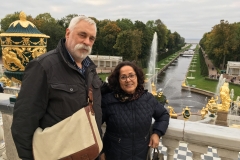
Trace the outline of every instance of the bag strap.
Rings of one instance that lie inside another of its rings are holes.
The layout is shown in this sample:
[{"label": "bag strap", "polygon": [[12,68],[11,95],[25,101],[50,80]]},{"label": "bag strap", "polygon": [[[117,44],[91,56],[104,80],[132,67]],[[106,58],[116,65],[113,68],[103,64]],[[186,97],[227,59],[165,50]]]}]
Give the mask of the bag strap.
[{"label": "bag strap", "polygon": [[154,148],[153,152],[157,151],[158,155],[159,153],[159,149],[158,148]]},{"label": "bag strap", "polygon": [[95,115],[95,113],[93,109],[93,94],[92,87],[89,87],[88,96],[88,105],[90,109],[91,114],[94,115]]}]

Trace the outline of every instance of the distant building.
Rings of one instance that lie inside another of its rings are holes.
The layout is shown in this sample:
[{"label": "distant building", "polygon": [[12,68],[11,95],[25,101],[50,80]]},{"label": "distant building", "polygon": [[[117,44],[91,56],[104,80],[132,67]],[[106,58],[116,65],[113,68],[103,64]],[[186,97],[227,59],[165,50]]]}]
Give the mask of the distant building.
[{"label": "distant building", "polygon": [[228,61],[227,66],[226,74],[231,75],[240,76],[240,62]]},{"label": "distant building", "polygon": [[98,66],[96,70],[97,70],[97,73],[111,73],[117,65],[121,62],[122,62],[122,57],[120,56],[114,56],[98,55],[89,55],[89,56],[94,63]]}]

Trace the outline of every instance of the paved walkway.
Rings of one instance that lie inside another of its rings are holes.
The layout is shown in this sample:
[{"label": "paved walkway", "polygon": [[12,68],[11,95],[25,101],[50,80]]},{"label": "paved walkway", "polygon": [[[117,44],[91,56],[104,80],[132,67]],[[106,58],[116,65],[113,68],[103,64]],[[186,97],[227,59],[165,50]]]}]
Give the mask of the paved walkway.
[{"label": "paved walkway", "polygon": [[206,64],[208,67],[208,72],[209,78],[217,78],[217,73],[218,75],[216,68],[213,64],[212,62],[205,53],[204,50],[202,50],[203,52]]}]

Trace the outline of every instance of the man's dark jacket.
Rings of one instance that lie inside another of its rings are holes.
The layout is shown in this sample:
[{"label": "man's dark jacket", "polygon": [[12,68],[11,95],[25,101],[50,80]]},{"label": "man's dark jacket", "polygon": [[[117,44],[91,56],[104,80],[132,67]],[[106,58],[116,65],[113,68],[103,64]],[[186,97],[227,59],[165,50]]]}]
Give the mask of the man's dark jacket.
[{"label": "man's dark jacket", "polygon": [[[14,107],[13,120],[11,129],[13,138],[20,158],[24,160],[33,160],[32,143],[33,134],[37,127],[45,128],[53,125],[70,116],[77,111],[87,105],[88,93],[88,89],[91,85],[93,88],[93,106],[97,123],[100,131],[102,118],[101,105],[101,92],[100,88],[102,87],[103,83],[99,78],[96,72],[96,67],[88,56],[87,58],[92,62],[85,72],[85,76],[81,75],[71,61],[68,53],[65,47],[65,39],[62,39],[55,50],[48,52],[33,60],[27,65],[18,98]],[[61,137],[64,138],[72,138],[70,137]],[[80,125],[75,127],[81,127]]]}]

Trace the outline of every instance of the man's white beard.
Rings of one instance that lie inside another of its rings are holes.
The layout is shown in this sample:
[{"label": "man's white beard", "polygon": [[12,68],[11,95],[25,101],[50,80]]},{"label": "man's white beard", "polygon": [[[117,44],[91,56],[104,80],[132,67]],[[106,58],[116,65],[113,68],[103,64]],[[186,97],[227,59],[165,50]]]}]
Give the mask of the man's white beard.
[{"label": "man's white beard", "polygon": [[75,44],[74,51],[77,52],[77,50],[84,49],[88,51],[84,53],[81,53],[81,57],[79,58],[84,59],[87,57],[87,56],[91,54],[92,48],[89,46],[84,45],[84,44],[81,43],[76,45]]}]

